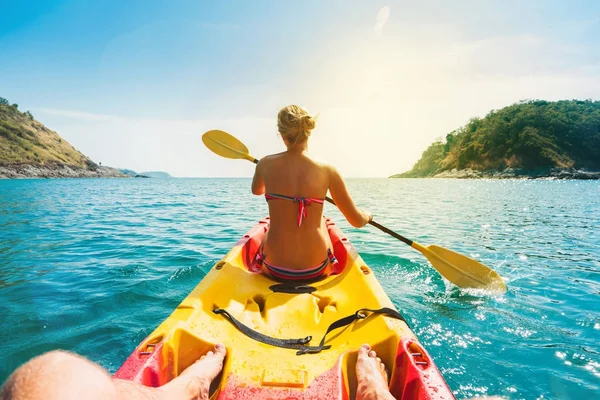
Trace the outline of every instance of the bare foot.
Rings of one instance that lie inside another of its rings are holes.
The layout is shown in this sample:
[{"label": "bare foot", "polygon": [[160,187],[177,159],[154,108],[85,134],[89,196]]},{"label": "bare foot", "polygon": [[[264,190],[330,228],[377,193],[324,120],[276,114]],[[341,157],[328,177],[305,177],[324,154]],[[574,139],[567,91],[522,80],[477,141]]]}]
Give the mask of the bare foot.
[{"label": "bare foot", "polygon": [[223,363],[226,352],[224,345],[216,344],[214,351],[210,351],[189,367],[179,376],[161,388],[164,393],[165,398],[172,399],[209,400],[210,383],[216,378],[223,368]]},{"label": "bare foot", "polygon": [[384,365],[375,352],[371,350],[369,345],[365,344],[358,350],[356,369],[356,374],[358,383],[356,400],[394,399],[388,388],[388,376]]}]

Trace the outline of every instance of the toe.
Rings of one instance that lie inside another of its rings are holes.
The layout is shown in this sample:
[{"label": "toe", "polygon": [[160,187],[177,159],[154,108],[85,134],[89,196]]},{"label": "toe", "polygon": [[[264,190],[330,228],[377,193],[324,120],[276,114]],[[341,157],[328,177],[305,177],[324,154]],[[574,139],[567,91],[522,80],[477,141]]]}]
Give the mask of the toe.
[{"label": "toe", "polygon": [[370,351],[369,353],[369,357],[373,358],[377,357],[377,355],[375,351]]},{"label": "toe", "polygon": [[359,348],[358,352],[359,356],[368,356],[368,352],[370,351],[370,347],[368,344],[364,344]]},{"label": "toe", "polygon": [[215,345],[215,354],[220,355],[225,355],[226,351],[226,349],[224,345],[220,343]]},{"label": "toe", "polygon": [[384,374],[384,377],[387,377],[388,375],[387,368],[382,364],[380,368],[380,371],[383,376]]}]

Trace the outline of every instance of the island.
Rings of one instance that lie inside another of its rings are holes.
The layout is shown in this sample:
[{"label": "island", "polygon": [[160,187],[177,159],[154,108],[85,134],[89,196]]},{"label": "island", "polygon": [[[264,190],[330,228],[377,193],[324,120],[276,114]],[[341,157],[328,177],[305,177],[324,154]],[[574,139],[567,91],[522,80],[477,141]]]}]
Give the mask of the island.
[{"label": "island", "polygon": [[156,171],[144,172],[138,173],[130,169],[119,169],[120,172],[131,177],[138,178],[159,178],[157,179],[174,178],[169,173],[161,171]]},{"label": "island", "polygon": [[169,173],[161,171],[150,171],[146,172],[142,172],[138,174],[145,177],[162,179],[171,178],[173,177],[169,174]]},{"label": "island", "polygon": [[410,171],[391,176],[391,178],[544,178],[567,179],[600,179],[600,101],[584,100],[565,100],[553,102],[541,100],[526,100],[491,112],[483,118],[473,118],[464,126],[446,135],[445,139],[434,142],[425,151]]}]

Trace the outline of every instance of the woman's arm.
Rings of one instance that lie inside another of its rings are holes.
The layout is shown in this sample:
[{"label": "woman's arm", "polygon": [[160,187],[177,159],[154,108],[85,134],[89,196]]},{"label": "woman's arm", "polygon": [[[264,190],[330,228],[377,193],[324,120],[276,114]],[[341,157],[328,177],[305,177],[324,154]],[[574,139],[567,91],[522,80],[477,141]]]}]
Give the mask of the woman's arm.
[{"label": "woman's arm", "polygon": [[255,172],[252,183],[252,193],[255,195],[261,195],[265,193],[265,189],[263,173],[264,169],[264,158],[257,163],[255,170]]},{"label": "woman's arm", "polygon": [[359,210],[354,203],[341,176],[335,167],[330,167],[330,181],[329,190],[336,205],[351,225],[358,228],[362,227],[372,220],[372,215],[367,212]]}]

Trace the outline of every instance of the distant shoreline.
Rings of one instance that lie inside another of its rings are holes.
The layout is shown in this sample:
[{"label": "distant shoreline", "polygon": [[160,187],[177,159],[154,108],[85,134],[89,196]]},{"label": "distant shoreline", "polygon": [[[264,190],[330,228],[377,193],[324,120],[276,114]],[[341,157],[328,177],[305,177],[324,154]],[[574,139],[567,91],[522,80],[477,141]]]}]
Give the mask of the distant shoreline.
[{"label": "distant shoreline", "polygon": [[34,164],[12,164],[0,165],[0,179],[15,179],[38,178],[130,178],[130,176],[122,173],[117,169],[104,166],[99,166],[93,169],[86,169],[76,166],[59,163],[53,163],[44,165]]},{"label": "distant shoreline", "polygon": [[431,176],[420,176],[416,177],[402,176],[406,174],[398,174],[390,176],[389,178],[438,178],[461,179],[543,179],[566,180],[600,180],[600,171],[591,171],[563,168],[555,168],[543,170],[532,171],[520,169],[516,169],[508,168],[504,170],[491,170],[481,171],[468,168],[459,170],[455,169],[440,172]]}]

